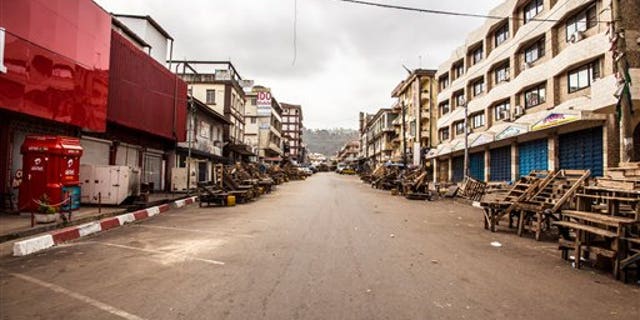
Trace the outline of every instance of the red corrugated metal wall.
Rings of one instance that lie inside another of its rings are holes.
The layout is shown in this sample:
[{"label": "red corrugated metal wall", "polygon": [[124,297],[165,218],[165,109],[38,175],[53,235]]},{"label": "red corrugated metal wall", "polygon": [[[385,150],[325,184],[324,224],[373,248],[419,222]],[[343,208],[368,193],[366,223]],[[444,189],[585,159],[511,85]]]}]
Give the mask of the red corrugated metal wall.
[{"label": "red corrugated metal wall", "polygon": [[7,73],[0,73],[0,108],[60,122],[95,131],[104,131],[106,127],[106,113],[108,89],[109,48],[112,17],[90,0],[0,0],[0,27],[6,28],[4,64],[7,68]]},{"label": "red corrugated metal wall", "polygon": [[185,141],[185,136],[187,93],[187,84],[167,69],[116,32],[112,31],[111,38],[110,85],[107,117],[109,121],[134,129],[171,139],[175,138],[179,141]]}]

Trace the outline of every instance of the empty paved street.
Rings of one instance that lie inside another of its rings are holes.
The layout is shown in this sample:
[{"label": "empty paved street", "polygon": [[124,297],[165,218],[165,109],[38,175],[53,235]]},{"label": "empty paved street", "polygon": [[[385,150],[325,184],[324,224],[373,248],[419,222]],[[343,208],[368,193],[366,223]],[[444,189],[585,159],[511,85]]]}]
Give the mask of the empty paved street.
[{"label": "empty paved street", "polygon": [[[291,182],[253,203],[229,208],[200,208],[192,206],[23,258],[2,258],[0,265],[0,319],[398,319],[638,319],[640,292],[637,287],[614,281],[609,275],[571,268],[562,260],[553,243],[542,243],[505,233],[492,233],[482,230],[479,210],[447,201],[411,202],[368,187],[354,177],[322,172],[304,181]],[[492,240],[500,242],[502,247],[491,247]]]}]

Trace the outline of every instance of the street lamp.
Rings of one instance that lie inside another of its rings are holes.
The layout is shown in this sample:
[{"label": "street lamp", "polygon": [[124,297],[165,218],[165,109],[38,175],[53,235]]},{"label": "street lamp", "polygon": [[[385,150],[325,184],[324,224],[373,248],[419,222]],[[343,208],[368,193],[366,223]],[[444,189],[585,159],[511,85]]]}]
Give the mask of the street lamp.
[{"label": "street lamp", "polygon": [[463,97],[460,102],[461,102],[461,104],[464,109],[464,166],[463,173],[465,178],[469,176],[469,155],[468,136],[469,132],[468,127],[468,107],[465,99]]}]

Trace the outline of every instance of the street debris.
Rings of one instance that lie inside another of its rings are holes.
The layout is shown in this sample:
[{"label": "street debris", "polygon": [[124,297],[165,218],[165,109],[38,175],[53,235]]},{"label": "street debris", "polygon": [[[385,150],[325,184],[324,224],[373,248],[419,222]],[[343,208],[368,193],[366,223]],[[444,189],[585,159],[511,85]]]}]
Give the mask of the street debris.
[{"label": "street debris", "polygon": [[494,241],[490,243],[492,245],[490,246],[497,247],[502,247],[502,244],[501,243],[497,241]]}]

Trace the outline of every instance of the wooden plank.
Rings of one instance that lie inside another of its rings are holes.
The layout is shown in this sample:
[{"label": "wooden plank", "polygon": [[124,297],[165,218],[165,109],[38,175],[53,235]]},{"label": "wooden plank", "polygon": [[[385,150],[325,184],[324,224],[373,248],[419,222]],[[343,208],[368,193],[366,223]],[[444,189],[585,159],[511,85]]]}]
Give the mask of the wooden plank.
[{"label": "wooden plank", "polygon": [[589,212],[569,210],[564,210],[560,213],[564,216],[587,220],[588,221],[607,225],[611,226],[616,227],[622,224],[629,224],[638,223],[634,219],[622,217],[612,216],[595,213]]},{"label": "wooden plank", "polygon": [[616,233],[606,230],[592,226],[585,225],[577,223],[565,221],[553,221],[552,224],[559,226],[565,227],[576,230],[580,230],[584,231],[603,236],[609,238],[616,238]]}]

